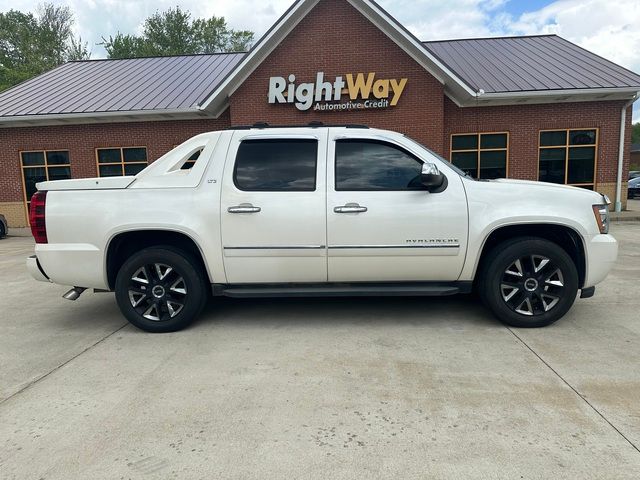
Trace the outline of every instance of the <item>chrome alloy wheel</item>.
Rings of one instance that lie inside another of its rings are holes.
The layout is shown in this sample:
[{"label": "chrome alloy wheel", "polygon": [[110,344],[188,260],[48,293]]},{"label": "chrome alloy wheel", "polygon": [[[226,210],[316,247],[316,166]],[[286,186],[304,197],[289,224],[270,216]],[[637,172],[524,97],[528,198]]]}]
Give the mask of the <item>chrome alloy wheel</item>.
[{"label": "chrome alloy wheel", "polygon": [[565,285],[563,273],[549,258],[539,255],[527,255],[516,260],[503,272],[500,288],[503,300],[512,311],[525,316],[536,316],[541,315],[553,309],[560,301],[564,293]]},{"label": "chrome alloy wheel", "polygon": [[128,291],[129,300],[132,306],[140,315],[149,320],[160,322],[165,321],[176,316],[183,310],[187,297],[187,290],[184,278],[169,265],[157,263],[142,266],[132,276],[129,282]]}]

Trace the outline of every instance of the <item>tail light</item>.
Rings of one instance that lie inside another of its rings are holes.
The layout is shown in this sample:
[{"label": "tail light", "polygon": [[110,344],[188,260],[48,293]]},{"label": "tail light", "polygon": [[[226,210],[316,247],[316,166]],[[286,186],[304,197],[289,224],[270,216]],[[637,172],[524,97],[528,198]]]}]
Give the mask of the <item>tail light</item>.
[{"label": "tail light", "polygon": [[47,191],[38,191],[31,197],[30,210],[30,220],[31,230],[36,243],[40,244],[44,244],[48,243],[46,225],[45,211]]}]

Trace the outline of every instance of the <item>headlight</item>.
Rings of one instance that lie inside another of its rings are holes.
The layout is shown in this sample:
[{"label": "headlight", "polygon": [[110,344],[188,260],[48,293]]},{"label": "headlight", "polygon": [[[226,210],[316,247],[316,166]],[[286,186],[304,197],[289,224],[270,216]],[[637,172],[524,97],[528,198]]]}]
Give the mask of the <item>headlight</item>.
[{"label": "headlight", "polygon": [[609,210],[608,205],[593,205],[593,210],[598,227],[601,234],[607,234],[609,231]]}]

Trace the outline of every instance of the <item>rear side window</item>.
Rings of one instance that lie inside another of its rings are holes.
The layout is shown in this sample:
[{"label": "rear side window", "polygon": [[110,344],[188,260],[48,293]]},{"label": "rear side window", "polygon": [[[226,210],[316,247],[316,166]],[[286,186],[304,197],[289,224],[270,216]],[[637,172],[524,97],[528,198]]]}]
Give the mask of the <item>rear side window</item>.
[{"label": "rear side window", "polygon": [[335,176],[335,190],[340,191],[390,191],[423,190],[424,186],[420,182],[422,162],[406,151],[397,146],[384,142],[373,140],[341,140],[336,143]]},{"label": "rear side window", "polygon": [[318,144],[316,140],[284,139],[270,139],[266,140],[249,140],[241,142],[237,155],[234,172],[234,182],[237,188],[244,191],[315,191],[316,185],[316,176]]}]

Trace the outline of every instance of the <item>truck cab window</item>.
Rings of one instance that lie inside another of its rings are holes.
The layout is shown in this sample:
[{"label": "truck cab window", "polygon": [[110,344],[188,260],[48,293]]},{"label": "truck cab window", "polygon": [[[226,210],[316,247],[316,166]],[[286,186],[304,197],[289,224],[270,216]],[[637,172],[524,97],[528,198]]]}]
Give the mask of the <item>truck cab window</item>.
[{"label": "truck cab window", "polygon": [[425,190],[420,181],[422,162],[414,156],[395,145],[375,140],[360,139],[356,140],[349,139],[336,141],[335,176],[335,187],[337,191],[390,191]]},{"label": "truck cab window", "polygon": [[244,191],[287,191],[292,192],[315,191],[316,185],[316,176],[318,144],[316,140],[298,139],[265,139],[263,140],[246,140],[241,143],[237,154],[233,179],[237,188]]}]

